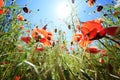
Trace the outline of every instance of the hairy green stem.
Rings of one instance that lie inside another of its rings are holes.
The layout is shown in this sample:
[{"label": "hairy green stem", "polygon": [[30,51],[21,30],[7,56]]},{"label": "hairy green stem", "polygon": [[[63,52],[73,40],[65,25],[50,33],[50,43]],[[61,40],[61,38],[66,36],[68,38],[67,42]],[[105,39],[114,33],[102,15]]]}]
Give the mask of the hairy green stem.
[{"label": "hairy green stem", "polygon": [[74,74],[67,64],[63,59],[62,57],[62,60],[68,68],[71,73],[75,79],[76,80],[77,80],[76,76]]},{"label": "hairy green stem", "polygon": [[107,36],[104,37],[110,40],[111,40],[119,45],[120,45],[120,42],[117,41]]}]

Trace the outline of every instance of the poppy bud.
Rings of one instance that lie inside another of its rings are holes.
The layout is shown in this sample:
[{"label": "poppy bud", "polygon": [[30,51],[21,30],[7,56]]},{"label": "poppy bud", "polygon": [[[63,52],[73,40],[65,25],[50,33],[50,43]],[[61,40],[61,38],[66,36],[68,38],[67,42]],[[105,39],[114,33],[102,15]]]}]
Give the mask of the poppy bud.
[{"label": "poppy bud", "polygon": [[103,9],[103,6],[98,6],[97,9],[98,13],[99,12]]},{"label": "poppy bud", "polygon": [[28,13],[28,8],[27,7],[23,7],[23,11],[26,13]]},{"label": "poppy bud", "polygon": [[72,0],[73,5],[75,1],[76,0]]},{"label": "poppy bud", "polygon": [[71,27],[72,26],[68,25],[68,29],[71,29]]},{"label": "poppy bud", "polygon": [[42,28],[45,30],[47,29],[47,24]]},{"label": "poppy bud", "polygon": [[71,47],[73,44],[73,40],[71,43]]},{"label": "poppy bud", "polygon": [[54,32],[57,33],[57,29],[54,29]]}]

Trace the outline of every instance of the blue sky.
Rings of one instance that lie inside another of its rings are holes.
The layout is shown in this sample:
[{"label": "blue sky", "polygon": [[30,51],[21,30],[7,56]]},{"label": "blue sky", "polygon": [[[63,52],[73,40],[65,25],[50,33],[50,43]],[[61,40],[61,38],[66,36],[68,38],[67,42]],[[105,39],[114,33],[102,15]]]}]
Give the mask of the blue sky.
[{"label": "blue sky", "polygon": [[[25,14],[24,12],[25,18],[27,18],[32,24],[33,28],[34,27],[33,25],[39,25],[37,26],[42,27],[46,24],[48,24],[48,29],[51,31],[53,31],[55,27],[56,28],[61,29],[66,32],[66,36],[68,40],[70,40],[72,35],[72,31],[71,31],[68,29],[66,24],[60,20],[59,19],[59,18],[56,12],[56,9],[59,4],[64,2],[65,1],[68,3],[66,4],[71,6],[71,0],[16,0],[18,4],[22,7],[24,7],[24,6],[27,2],[28,4],[27,6],[29,10],[32,10],[32,13],[30,14]],[[77,17],[81,20],[79,21],[85,22],[83,21],[91,20],[97,18],[102,17],[101,13],[95,12],[97,13],[93,13],[93,11],[95,11],[98,5],[103,5],[111,3],[112,0],[96,0],[96,2],[94,6],[90,7],[89,8],[86,2],[86,0],[75,0],[75,2],[73,6],[74,6],[75,11],[72,10],[72,13],[76,13],[75,12],[77,13]],[[66,20],[66,21],[71,24],[71,22],[69,22],[70,17],[64,19]],[[38,13],[37,9],[41,10]]]},{"label": "blue sky", "polygon": [[[32,10],[32,13],[31,14],[27,14],[28,17],[27,18],[31,21],[32,21],[33,24],[39,24],[40,22],[41,20],[43,25],[47,23],[49,24],[53,23],[51,24],[57,25],[55,26],[61,25],[61,21],[59,20],[57,15],[56,12],[56,8],[59,4],[60,3],[61,3],[65,1],[67,2],[71,2],[71,0],[16,0],[18,4],[22,7],[23,7],[25,3],[28,3],[27,8],[28,6],[29,10]],[[85,21],[94,19],[100,17],[101,17],[101,13],[92,14],[94,10],[96,10],[97,7],[95,6],[102,4],[100,5],[104,5],[110,3],[111,3],[112,0],[96,0],[96,4],[92,7],[88,7],[88,4],[87,6],[86,0],[75,0],[75,8],[77,12],[78,16],[81,21]],[[38,11],[37,13],[37,9],[40,9],[39,13]]]}]

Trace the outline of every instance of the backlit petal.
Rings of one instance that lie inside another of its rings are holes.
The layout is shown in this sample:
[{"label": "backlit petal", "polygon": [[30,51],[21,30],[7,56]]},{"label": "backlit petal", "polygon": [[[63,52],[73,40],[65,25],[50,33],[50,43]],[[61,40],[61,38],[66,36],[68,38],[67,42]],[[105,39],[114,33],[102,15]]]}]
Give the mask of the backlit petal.
[{"label": "backlit petal", "polygon": [[116,34],[120,34],[120,27],[110,27],[105,29],[106,33],[107,34],[113,36],[118,35]]}]

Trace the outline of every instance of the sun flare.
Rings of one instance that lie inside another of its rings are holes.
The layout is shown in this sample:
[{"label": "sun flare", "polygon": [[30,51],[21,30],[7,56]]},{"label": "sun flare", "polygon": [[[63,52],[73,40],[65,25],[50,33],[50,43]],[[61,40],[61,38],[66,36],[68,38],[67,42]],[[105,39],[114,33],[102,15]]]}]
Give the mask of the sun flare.
[{"label": "sun flare", "polygon": [[69,5],[67,5],[64,1],[63,3],[59,3],[56,8],[56,13],[58,17],[63,19],[67,17],[71,14],[71,9]]}]

